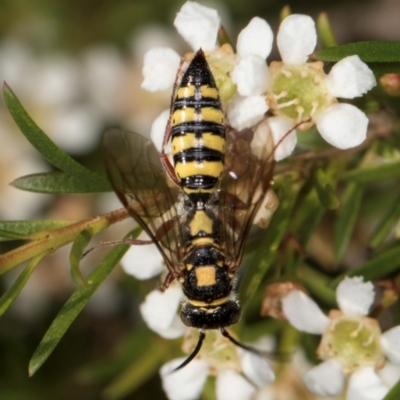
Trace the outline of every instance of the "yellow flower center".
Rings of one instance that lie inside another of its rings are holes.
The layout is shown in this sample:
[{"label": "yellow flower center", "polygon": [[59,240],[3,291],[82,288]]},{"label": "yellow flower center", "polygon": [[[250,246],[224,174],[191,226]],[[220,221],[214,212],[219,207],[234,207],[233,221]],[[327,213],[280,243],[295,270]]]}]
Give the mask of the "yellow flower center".
[{"label": "yellow flower center", "polygon": [[317,352],[322,359],[334,358],[343,365],[344,373],[349,373],[361,367],[371,366],[375,368],[381,368],[384,363],[384,357],[381,349],[380,342],[381,331],[376,319],[362,317],[358,318],[349,318],[337,312],[328,329],[324,334]]},{"label": "yellow flower center", "polygon": [[310,122],[301,125],[298,129],[305,130],[314,124],[317,116],[330,105],[336,102],[335,98],[329,94],[325,80],[326,76],[323,70],[323,62],[308,63],[299,65],[287,65],[280,62],[272,62],[270,66],[271,76],[271,86],[267,95],[267,102],[272,112],[276,115],[283,116],[291,120],[296,123],[307,120],[311,118]]}]

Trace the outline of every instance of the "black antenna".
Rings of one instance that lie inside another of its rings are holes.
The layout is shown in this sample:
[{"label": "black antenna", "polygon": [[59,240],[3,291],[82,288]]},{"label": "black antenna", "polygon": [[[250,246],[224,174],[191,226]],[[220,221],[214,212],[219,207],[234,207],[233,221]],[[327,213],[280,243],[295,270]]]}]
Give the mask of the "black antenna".
[{"label": "black antenna", "polygon": [[238,341],[228,333],[228,332],[225,328],[221,328],[221,334],[228,339],[234,344],[239,347],[247,351],[260,356],[272,358],[274,354],[270,352],[266,351],[262,351],[255,348],[251,346],[246,345]]},{"label": "black antenna", "polygon": [[192,353],[189,355],[187,359],[183,361],[180,365],[171,371],[170,373],[172,373],[184,367],[190,363],[196,356],[199,352],[201,348],[206,335],[204,331],[200,331],[199,338],[196,346]]}]

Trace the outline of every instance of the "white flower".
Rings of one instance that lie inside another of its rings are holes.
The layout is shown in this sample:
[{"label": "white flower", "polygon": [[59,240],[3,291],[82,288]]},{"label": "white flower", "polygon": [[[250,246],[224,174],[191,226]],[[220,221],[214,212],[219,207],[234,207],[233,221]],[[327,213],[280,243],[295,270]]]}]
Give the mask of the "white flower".
[{"label": "white flower", "polygon": [[347,57],[336,63],[328,75],[324,74],[322,62],[306,63],[309,54],[313,52],[317,40],[317,36],[314,22],[309,16],[293,14],[284,19],[281,24],[277,36],[277,43],[283,62],[272,62],[270,68],[272,77],[268,95],[268,103],[272,111],[277,115],[283,116],[295,122],[305,121],[311,118],[310,122],[303,124],[299,129],[304,130],[316,123],[318,129],[324,139],[329,143],[338,148],[345,149],[359,145],[366,139],[368,120],[364,113],[351,104],[337,104],[336,97],[350,99],[363,95],[375,85],[376,81],[372,72],[356,55]]},{"label": "white flower", "polygon": [[[200,398],[199,397],[208,374],[217,375],[216,380],[216,394],[217,400],[251,400],[256,392],[270,383],[275,379],[275,375],[267,361],[263,358],[244,350],[237,348],[225,338],[217,334],[215,341],[212,345],[213,351],[211,354],[201,353],[201,359],[196,358],[183,368],[175,372],[171,372],[185,360],[184,358],[175,359],[165,364],[160,371],[163,387],[167,395],[170,400],[188,400]],[[191,390],[186,390],[189,385]],[[208,335],[214,335],[212,332]]]},{"label": "white flower", "polygon": [[[142,280],[146,280],[161,274],[166,268],[162,257],[155,244],[146,244],[144,245],[132,245],[128,251],[125,254],[121,260],[121,266],[126,273],[133,276],[137,279]],[[139,240],[150,240],[149,236],[144,231],[136,238]]]},{"label": "white flower", "polygon": [[345,376],[350,374],[346,400],[380,400],[388,393],[388,388],[376,373],[376,370],[382,368],[385,356],[395,363],[400,364],[400,326],[397,326],[382,334],[376,320],[366,317],[374,299],[374,291],[371,282],[364,282],[362,277],[346,278],[337,286],[336,297],[340,310],[332,310],[328,317],[323,314],[316,303],[301,291],[295,290],[282,300],[283,312],[291,324],[299,330],[310,333],[323,335],[318,351],[318,356],[324,360],[320,365],[311,369],[304,375],[303,380],[310,391],[322,396],[331,396],[338,395],[343,389]]},{"label": "white flower", "polygon": [[[195,2],[188,1],[182,7],[174,21],[174,25],[180,34],[191,46],[195,52],[201,48],[206,52],[207,58],[220,91],[220,96],[227,111],[229,123],[232,127],[239,130],[251,127],[261,121],[268,110],[264,95],[270,83],[270,76],[266,61],[272,47],[273,36],[271,28],[265,20],[255,17],[250,22],[239,34],[237,44],[237,55],[233,54],[232,48],[228,45],[216,47],[217,34],[220,27],[220,18],[215,10],[201,5]],[[175,81],[180,59],[176,52],[171,49],[161,48],[149,50],[145,57],[143,70],[144,80],[142,88],[152,91],[161,90],[171,87]]]},{"label": "white flower", "polygon": [[168,339],[173,339],[182,336],[185,332],[187,328],[182,322],[177,313],[182,297],[182,291],[179,285],[172,285],[163,292],[156,290],[151,291],[146,297],[144,302],[140,306],[140,312],[148,327],[161,336]]},{"label": "white flower", "polygon": [[214,50],[220,24],[220,18],[216,10],[203,6],[197,2],[188,1],[182,6],[175,19],[174,25],[180,34],[191,46],[196,52],[200,47],[205,51],[210,51]]}]

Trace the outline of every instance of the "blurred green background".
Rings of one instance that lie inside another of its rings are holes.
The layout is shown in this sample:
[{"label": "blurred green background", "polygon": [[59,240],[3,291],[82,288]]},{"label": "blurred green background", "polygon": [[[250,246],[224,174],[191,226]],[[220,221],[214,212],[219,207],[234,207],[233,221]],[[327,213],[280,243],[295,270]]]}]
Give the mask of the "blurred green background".
[{"label": "blurred green background", "polygon": [[[145,51],[154,46],[172,46],[181,53],[187,48],[174,30],[172,22],[183,2],[171,0],[69,0],[3,0],[0,4],[0,79],[7,81],[34,119],[57,144],[90,168],[101,168],[100,141],[102,132],[110,125],[121,125],[146,135],[154,118],[168,106],[169,93],[149,94],[140,90],[142,59]],[[0,320],[0,400],[107,399],[165,399],[156,373],[142,382],[137,376],[129,376],[129,368],[140,360],[144,369],[158,369],[157,363],[140,358],[145,346],[158,346],[167,360],[172,357],[179,341],[171,348],[147,330],[138,313],[138,305],[148,291],[156,286],[156,280],[141,284],[117,270],[74,323],[44,367],[32,379],[27,376],[28,362],[34,350],[56,314],[74,288],[68,269],[68,250],[60,251],[43,261],[18,300]],[[18,131],[2,101],[0,108],[0,218],[4,220],[38,218],[80,219],[119,207],[114,195],[50,196],[19,192],[7,184],[19,176],[49,169]],[[325,0],[289,2],[292,12],[308,14],[315,18],[322,11],[327,11],[338,43],[366,40],[400,40],[397,0]],[[200,3],[217,8],[232,40],[254,15],[266,18],[276,33],[280,11],[287,3],[275,0],[226,1]],[[100,251],[84,262],[84,273],[89,272],[105,252]],[[129,230],[129,223],[113,230],[104,239],[118,239]],[[5,290],[17,275],[12,271],[0,280],[0,291]],[[139,381],[133,389],[128,382]],[[271,58],[278,58],[275,50]]]}]

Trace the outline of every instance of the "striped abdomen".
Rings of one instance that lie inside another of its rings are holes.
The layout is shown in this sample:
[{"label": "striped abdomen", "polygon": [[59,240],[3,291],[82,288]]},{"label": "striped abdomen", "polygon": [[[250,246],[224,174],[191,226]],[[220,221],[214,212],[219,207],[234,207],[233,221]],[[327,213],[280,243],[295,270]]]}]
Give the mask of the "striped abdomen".
[{"label": "striped abdomen", "polygon": [[225,139],[225,129],[224,118],[217,88],[213,77],[202,50],[199,50],[194,57],[184,74],[177,90],[172,107],[172,113],[170,122],[171,128],[171,144],[176,176],[186,194],[195,195],[197,199],[203,198],[204,202],[215,189],[224,166]]}]

